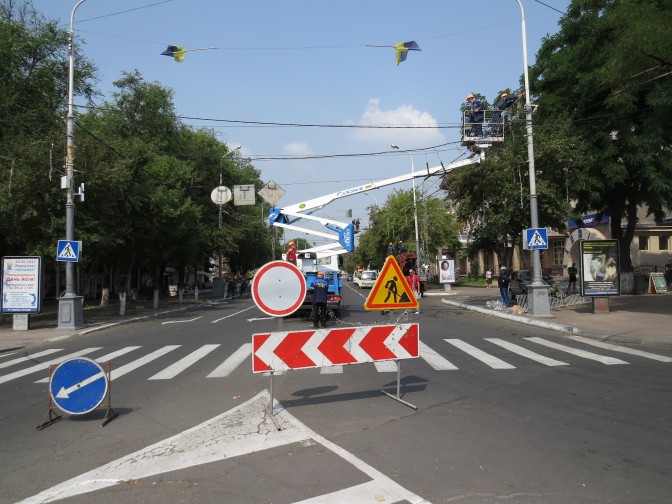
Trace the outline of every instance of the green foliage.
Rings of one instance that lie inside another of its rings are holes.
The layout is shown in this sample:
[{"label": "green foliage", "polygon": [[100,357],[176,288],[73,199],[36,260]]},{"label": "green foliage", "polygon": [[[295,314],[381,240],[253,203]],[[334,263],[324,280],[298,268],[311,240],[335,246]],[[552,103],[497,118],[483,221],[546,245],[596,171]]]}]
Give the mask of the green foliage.
[{"label": "green foliage", "polygon": [[[606,0],[574,0],[562,21],[560,31],[544,41],[532,73],[535,93],[539,94],[539,120],[550,126],[557,121],[568,122],[587,148],[581,157],[583,173],[574,173],[578,183],[570,189],[570,197],[576,200],[576,213],[602,211],[611,215],[611,235],[621,241],[621,251],[628,251],[637,221],[637,208],[643,204],[659,221],[672,206],[672,165],[670,155],[672,96],[671,62],[669,58],[669,48],[672,43],[672,3],[664,1],[625,0],[617,2]],[[622,271],[631,272],[630,254],[622,254]],[[627,226],[620,226],[623,218]]]},{"label": "green foliage", "polygon": [[[359,242],[353,254],[346,259],[346,266],[350,272],[358,263],[371,264],[376,268],[381,268],[386,258],[388,243],[392,242],[397,246],[399,240],[403,240],[409,252],[416,252],[414,215],[413,210],[413,190],[397,190],[389,195],[383,207],[371,206],[369,216],[370,228],[359,234]],[[444,202],[436,198],[421,198],[416,192],[422,263],[434,260],[437,248],[442,247],[458,248],[460,244],[455,219]]]}]

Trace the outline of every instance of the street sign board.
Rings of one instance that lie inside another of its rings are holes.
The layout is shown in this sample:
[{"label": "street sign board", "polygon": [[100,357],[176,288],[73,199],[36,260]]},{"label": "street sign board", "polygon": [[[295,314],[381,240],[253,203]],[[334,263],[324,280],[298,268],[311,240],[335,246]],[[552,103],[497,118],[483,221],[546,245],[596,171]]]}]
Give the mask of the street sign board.
[{"label": "street sign board", "polygon": [[419,325],[415,323],[351,327],[343,328],[253,334],[253,373],[301,369],[414,358],[419,357]]},{"label": "street sign board", "polygon": [[80,252],[81,248],[81,241],[63,240],[59,240],[57,246],[57,261],[64,262],[78,262]]},{"label": "street sign board", "polygon": [[80,357],[67,360],[58,365],[51,375],[49,388],[52,401],[64,412],[76,415],[88,413],[98,407],[102,402],[107,394],[108,388],[108,377],[101,365],[88,358]]},{"label": "street sign board", "polygon": [[260,268],[253,278],[251,291],[253,299],[258,308],[268,315],[282,317],[292,314],[300,308],[305,298],[307,289],[306,282],[302,272],[290,262],[284,261],[271,261]]},{"label": "street sign board", "polygon": [[42,257],[34,257],[25,256],[21,257],[2,257],[2,296],[0,302],[2,313],[37,313],[41,312],[42,261]]},{"label": "street sign board", "polygon": [[271,205],[275,205],[286,193],[278,184],[271,180],[262,188],[257,192],[262,199]]},{"label": "street sign board", "polygon": [[524,230],[524,249],[529,250],[548,249],[548,232],[546,228],[530,228]]},{"label": "street sign board", "polygon": [[406,280],[394,256],[388,256],[379,276],[367,298],[364,307],[367,310],[413,309],[417,309],[419,306],[418,300],[416,299],[410,286]]}]

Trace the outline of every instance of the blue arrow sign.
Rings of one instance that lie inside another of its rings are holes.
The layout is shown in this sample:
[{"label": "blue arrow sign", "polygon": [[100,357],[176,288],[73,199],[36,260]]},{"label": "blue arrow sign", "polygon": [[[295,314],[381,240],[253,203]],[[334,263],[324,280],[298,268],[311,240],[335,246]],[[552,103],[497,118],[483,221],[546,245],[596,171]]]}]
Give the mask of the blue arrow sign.
[{"label": "blue arrow sign", "polygon": [[50,393],[53,401],[64,412],[76,415],[87,413],[98,407],[107,395],[108,387],[108,378],[106,373],[99,364],[90,359],[81,357],[65,361],[58,365],[52,374],[50,382]]},{"label": "blue arrow sign", "polygon": [[59,240],[57,247],[57,261],[66,262],[78,262],[80,247],[81,242],[77,241],[67,240]]}]

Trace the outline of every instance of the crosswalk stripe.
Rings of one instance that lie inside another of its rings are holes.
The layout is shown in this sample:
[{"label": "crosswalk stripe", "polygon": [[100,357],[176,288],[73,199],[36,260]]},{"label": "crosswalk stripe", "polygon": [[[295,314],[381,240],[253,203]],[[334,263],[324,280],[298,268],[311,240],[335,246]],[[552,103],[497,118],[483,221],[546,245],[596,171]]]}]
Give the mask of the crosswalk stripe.
[{"label": "crosswalk stripe", "polygon": [[570,365],[568,363],[550,358],[532,351],[513,343],[499,338],[485,338],[485,340],[497,345],[510,351],[544,365],[551,366],[557,366]]},{"label": "crosswalk stripe", "polygon": [[575,355],[584,358],[597,361],[607,365],[624,364],[628,364],[628,362],[618,359],[589,352],[553,342],[537,337],[530,337],[525,339],[548,347]]},{"label": "crosswalk stripe", "polygon": [[150,377],[149,380],[171,379],[220,346],[220,344],[210,344],[205,345],[164,369],[164,370]]},{"label": "crosswalk stripe", "polygon": [[63,349],[49,349],[44,351],[32,354],[31,354],[8,361],[0,363],[0,369],[24,362],[30,360],[57,352]]},{"label": "crosswalk stripe", "polygon": [[[95,359],[96,362],[108,362],[119,356],[123,355],[131,351],[142,347],[138,346],[129,346],[113,352],[107,354]],[[48,377],[36,381],[33,383],[48,383],[49,379]]]},{"label": "crosswalk stripe", "polygon": [[91,347],[46,362],[35,365],[31,367],[2,376],[0,376],[0,384],[30,374],[44,370],[49,368],[50,365],[57,364],[69,359],[83,356],[98,350],[102,347]]},{"label": "crosswalk stripe", "polygon": [[612,344],[610,343],[602,342],[579,336],[571,336],[570,338],[577,341],[598,347],[618,352],[639,356],[663,362],[672,362],[672,358],[639,350]]},{"label": "crosswalk stripe", "polygon": [[459,339],[445,339],[443,340],[463,351],[494,369],[515,369],[515,367],[498,358],[483,351]]},{"label": "crosswalk stripe", "polygon": [[329,366],[320,368],[320,374],[342,374],[344,370],[344,366],[342,365],[332,365],[334,366]]},{"label": "crosswalk stripe", "polygon": [[420,344],[420,357],[428,363],[433,369],[438,371],[449,370],[457,370],[458,368],[434,350],[421,341]]},{"label": "crosswalk stripe", "polygon": [[380,373],[397,372],[397,364],[393,361],[374,361],[373,363],[377,371]]},{"label": "crosswalk stripe", "polygon": [[209,378],[227,377],[252,354],[252,343],[245,343],[220,365],[206,376]]},{"label": "crosswalk stripe", "polygon": [[168,345],[158,350],[118,368],[111,370],[111,379],[118,378],[140,367],[145,364],[154,360],[181,346],[182,345]]}]

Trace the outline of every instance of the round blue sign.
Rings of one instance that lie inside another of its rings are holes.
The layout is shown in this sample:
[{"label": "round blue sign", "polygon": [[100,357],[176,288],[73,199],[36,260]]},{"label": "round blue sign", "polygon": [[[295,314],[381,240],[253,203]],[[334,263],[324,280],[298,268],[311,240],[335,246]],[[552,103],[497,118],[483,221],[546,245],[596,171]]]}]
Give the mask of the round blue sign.
[{"label": "round blue sign", "polygon": [[50,384],[50,394],[53,401],[64,412],[76,415],[90,412],[99,406],[107,394],[108,388],[108,377],[101,365],[90,359],[81,357],[64,361],[58,365],[52,374]]}]

